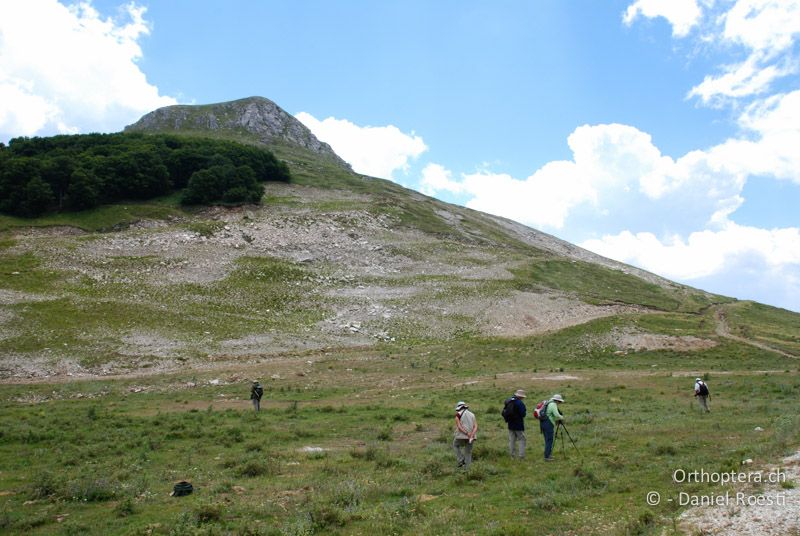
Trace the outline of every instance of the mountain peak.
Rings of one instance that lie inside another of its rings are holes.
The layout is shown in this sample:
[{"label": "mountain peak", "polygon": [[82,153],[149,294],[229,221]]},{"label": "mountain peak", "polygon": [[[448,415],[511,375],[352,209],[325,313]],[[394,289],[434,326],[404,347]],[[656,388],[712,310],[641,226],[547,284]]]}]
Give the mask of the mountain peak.
[{"label": "mountain peak", "polygon": [[263,97],[253,96],[232,101],[203,105],[174,105],[160,108],[143,116],[135,123],[126,127],[124,132],[146,132],[181,133],[203,135],[233,139],[244,142],[267,146],[285,144],[301,147],[319,155],[333,159],[345,168],[350,169],[349,165],[337,155],[328,144],[318,140],[307,127],[272,101]]}]

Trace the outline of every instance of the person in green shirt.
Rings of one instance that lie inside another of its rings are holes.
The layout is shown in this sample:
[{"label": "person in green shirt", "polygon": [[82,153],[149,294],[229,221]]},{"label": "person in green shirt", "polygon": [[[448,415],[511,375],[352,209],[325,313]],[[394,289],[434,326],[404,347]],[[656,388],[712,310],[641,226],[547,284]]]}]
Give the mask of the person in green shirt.
[{"label": "person in green shirt", "polygon": [[563,422],[563,415],[559,412],[558,405],[564,402],[563,397],[559,394],[554,394],[547,405],[545,414],[546,418],[540,420],[540,429],[544,437],[545,444],[544,457],[545,461],[553,461],[552,453],[555,436],[555,431],[558,423]]}]

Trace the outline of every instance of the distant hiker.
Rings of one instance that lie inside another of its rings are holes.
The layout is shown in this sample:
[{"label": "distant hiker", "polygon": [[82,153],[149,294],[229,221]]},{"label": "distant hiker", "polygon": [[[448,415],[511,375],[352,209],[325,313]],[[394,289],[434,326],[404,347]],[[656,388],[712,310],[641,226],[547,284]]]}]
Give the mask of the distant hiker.
[{"label": "distant hiker", "polygon": [[453,448],[456,454],[458,466],[468,469],[472,461],[472,451],[473,443],[476,437],[478,427],[475,415],[468,409],[468,405],[464,401],[459,401],[455,407],[455,418],[456,428],[453,443]]},{"label": "distant hiker", "polygon": [[250,398],[252,401],[255,411],[260,412],[260,401],[263,395],[263,388],[258,381],[254,381],[252,385],[251,390]]},{"label": "distant hiker", "polygon": [[552,453],[555,436],[555,431],[558,424],[563,421],[563,415],[559,412],[558,405],[564,402],[563,397],[559,394],[554,394],[546,403],[540,419],[540,430],[544,437],[545,446],[544,451],[544,457],[545,461],[553,461]]},{"label": "distant hiker", "polygon": [[504,408],[502,414],[508,424],[509,444],[509,451],[512,458],[518,458],[523,459],[525,455],[526,439],[524,431],[524,419],[526,415],[526,407],[522,400],[526,397],[524,390],[518,389],[513,396],[507,399],[504,404]]},{"label": "distant hiker", "polygon": [[709,391],[707,386],[705,382],[700,378],[696,378],[696,382],[694,388],[694,396],[697,397],[701,410],[705,412],[710,412],[708,405],[707,400],[709,396]]}]

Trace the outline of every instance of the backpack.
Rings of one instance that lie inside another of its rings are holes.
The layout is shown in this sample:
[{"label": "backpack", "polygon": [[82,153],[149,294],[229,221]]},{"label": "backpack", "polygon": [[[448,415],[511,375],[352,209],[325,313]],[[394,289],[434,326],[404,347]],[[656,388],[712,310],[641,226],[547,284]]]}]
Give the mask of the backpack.
[{"label": "backpack", "polygon": [[514,417],[516,415],[515,398],[511,397],[504,402],[504,406],[501,414],[503,418],[507,423],[511,421]]},{"label": "backpack", "polygon": [[173,492],[169,495],[176,497],[185,496],[190,494],[193,492],[193,488],[192,484],[186,481],[180,481],[174,485]]},{"label": "backpack", "polygon": [[704,381],[699,384],[699,393],[697,393],[701,396],[707,396],[709,395],[709,391],[707,386]]},{"label": "backpack", "polygon": [[535,408],[533,414],[535,418],[541,421],[547,419],[547,408],[551,400],[547,399],[549,400],[544,400],[538,403]]}]

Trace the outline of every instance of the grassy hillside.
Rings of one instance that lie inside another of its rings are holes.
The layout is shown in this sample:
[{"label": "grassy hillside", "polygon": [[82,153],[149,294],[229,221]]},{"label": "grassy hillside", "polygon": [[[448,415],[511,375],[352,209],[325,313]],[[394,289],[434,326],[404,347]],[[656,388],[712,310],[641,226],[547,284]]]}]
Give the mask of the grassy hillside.
[{"label": "grassy hillside", "polygon": [[[496,218],[431,199],[387,181],[360,176],[304,148],[274,144],[271,149],[290,166],[294,184],[267,184],[261,206],[184,210],[175,196],[32,220],[0,217],[0,534],[665,534],[694,533],[679,517],[685,509],[674,501],[648,506],[645,494],[716,493],[726,488],[711,484],[677,485],[670,480],[674,469],[718,471],[767,469],[800,445],[800,314],[705,293],[596,256],[532,230],[521,231]],[[557,463],[543,464],[539,428],[528,419],[528,459],[515,463],[506,454],[507,435],[500,414],[503,399],[519,387],[529,391],[528,406],[559,391],[568,401],[563,407],[577,451],[566,437],[556,445]],[[481,426],[471,471],[457,470],[451,449],[453,404],[466,399]],[[700,414],[692,395],[693,379],[705,376],[712,391],[710,414]],[[254,413],[247,398],[253,378],[260,379],[267,390],[260,415]],[[190,480],[197,491],[187,498],[168,497],[175,480]],[[799,484],[791,478],[781,489],[790,492]]]}]

